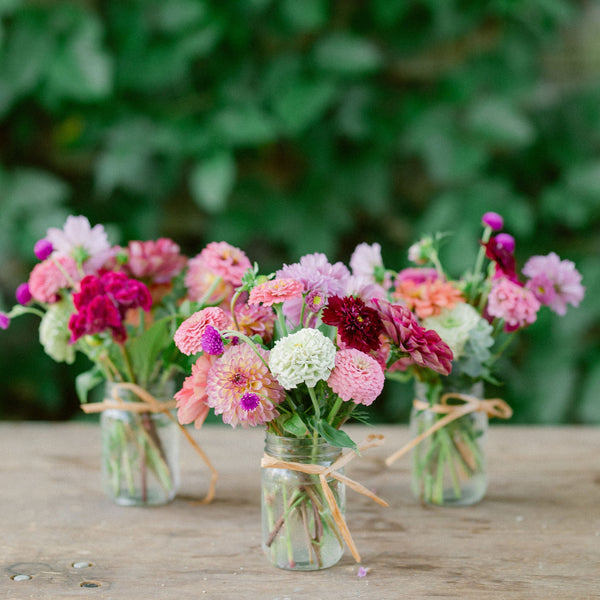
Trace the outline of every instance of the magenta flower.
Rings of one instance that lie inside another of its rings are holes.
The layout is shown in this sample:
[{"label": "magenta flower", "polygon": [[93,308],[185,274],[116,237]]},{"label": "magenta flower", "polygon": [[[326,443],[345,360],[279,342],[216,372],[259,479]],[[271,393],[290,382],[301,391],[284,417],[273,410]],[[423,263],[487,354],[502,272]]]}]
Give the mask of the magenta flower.
[{"label": "magenta flower", "polygon": [[323,323],[337,327],[341,341],[346,347],[353,348],[366,352],[379,349],[380,345],[379,335],[383,328],[380,318],[376,310],[368,306],[359,298],[348,296],[341,298],[333,295],[329,300],[327,306],[323,309],[322,318]]},{"label": "magenta flower", "polygon": [[216,307],[208,307],[193,314],[180,325],[174,335],[174,340],[177,347],[180,351],[188,356],[202,351],[202,337],[206,329],[209,325],[219,330],[227,329],[231,324],[231,317],[220,308]]},{"label": "magenta flower", "polygon": [[420,326],[412,312],[405,307],[398,305],[393,305],[388,302],[375,300],[384,330],[384,334],[389,340],[396,352],[407,354],[392,365],[389,370],[404,370],[412,364],[430,369],[443,375],[447,375],[451,372],[453,355],[449,347],[435,331],[426,329]]},{"label": "magenta flower", "polygon": [[10,319],[8,315],[4,312],[0,312],[0,329],[7,330],[10,324]]},{"label": "magenta flower", "polygon": [[43,238],[43,239],[38,240],[34,246],[34,253],[39,260],[42,261],[46,259],[50,256],[54,249],[52,244],[48,239]]},{"label": "magenta flower", "polygon": [[514,259],[515,240],[510,234],[499,234],[496,236],[492,236],[487,243],[482,243],[485,249],[487,257],[495,263],[495,278],[507,278],[514,282],[518,280],[516,273],[515,258]]},{"label": "magenta flower", "polygon": [[219,331],[210,325],[207,325],[203,334],[201,337],[201,346],[204,353],[217,356],[222,354],[224,351],[224,344]]},{"label": "magenta flower", "polygon": [[482,223],[486,226],[491,228],[492,230],[497,231],[502,230],[504,223],[502,216],[495,212],[488,212],[483,215],[482,219]]},{"label": "magenta flower", "polygon": [[28,283],[30,292],[33,298],[39,302],[46,303],[52,303],[57,302],[60,298],[60,290],[70,288],[81,279],[80,278],[75,260],[68,256],[58,256],[53,259],[47,259],[35,265],[30,274]]},{"label": "magenta flower", "polygon": [[535,295],[538,300],[559,315],[565,315],[568,303],[577,307],[584,297],[585,289],[581,284],[582,277],[575,267],[574,262],[567,260],[561,260],[556,253],[552,252],[546,256],[534,256],[529,259],[522,270],[523,274],[530,278],[526,285]]},{"label": "magenta flower", "polygon": [[29,283],[21,283],[17,288],[15,295],[17,302],[22,305],[26,305],[32,300],[32,296],[29,287]]},{"label": "magenta flower", "polygon": [[149,290],[144,284],[134,279],[129,279],[125,273],[108,272],[99,277],[92,275],[85,276],[80,285],[80,291],[73,295],[73,302],[77,312],[72,315],[69,321],[69,329],[72,335],[70,341],[73,343],[83,336],[96,334],[108,330],[116,342],[123,343],[127,337],[124,321],[128,310],[140,308],[146,311],[150,310],[152,302]]},{"label": "magenta flower", "polygon": [[410,267],[402,270],[397,274],[394,285],[396,287],[405,281],[410,281],[417,285],[436,281],[441,278],[435,268],[415,267]]},{"label": "magenta flower", "polygon": [[[323,253],[314,253],[302,257],[299,262],[291,265],[286,265],[275,273],[277,278],[292,278],[302,283],[304,295],[316,290],[325,300],[334,295],[344,296],[347,280],[351,276],[348,269],[341,261],[331,265]],[[302,298],[293,298],[283,303],[283,312],[293,327],[299,324],[303,303]]]},{"label": "magenta flower", "polygon": [[159,284],[169,283],[172,279],[182,271],[186,264],[187,258],[180,254],[180,248],[173,240],[166,238],[160,238],[155,241],[130,241],[127,250],[128,260],[124,267],[129,274],[136,278]]},{"label": "magenta flower", "polygon": [[204,422],[211,408],[206,404],[207,396],[206,386],[208,373],[214,362],[214,358],[201,354],[191,369],[191,375],[185,378],[182,389],[175,394],[178,421],[183,425],[194,422],[195,428],[200,428]]},{"label": "magenta flower", "polygon": [[[222,414],[223,421],[234,427],[240,424],[243,428],[264,424],[279,416],[276,406],[285,398],[285,392],[273,376],[264,362],[248,344],[229,345],[223,355],[215,363],[208,374],[207,381],[207,404],[214,409],[216,415]],[[268,352],[262,349],[257,349],[264,361],[268,361]],[[254,396],[258,397],[259,401],[252,409]],[[247,394],[254,394],[250,398]]]},{"label": "magenta flower", "polygon": [[330,388],[345,401],[353,400],[357,404],[370,405],[380,394],[383,389],[385,377],[382,369],[378,362],[371,356],[353,348],[339,350],[336,354],[335,365],[327,382]]},{"label": "magenta flower", "polygon": [[523,328],[535,322],[540,305],[532,291],[518,283],[505,277],[494,280],[488,297],[487,314],[492,317],[503,319],[505,331],[510,332]]}]

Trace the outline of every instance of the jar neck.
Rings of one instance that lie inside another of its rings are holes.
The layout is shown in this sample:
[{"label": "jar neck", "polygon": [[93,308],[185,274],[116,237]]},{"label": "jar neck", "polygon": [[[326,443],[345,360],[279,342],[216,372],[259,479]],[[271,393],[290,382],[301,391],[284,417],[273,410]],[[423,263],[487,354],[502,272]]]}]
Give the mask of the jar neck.
[{"label": "jar neck", "polygon": [[[162,382],[156,382],[151,384],[143,389],[159,401],[172,401],[175,391],[175,382],[172,378]],[[119,386],[118,382],[105,381],[105,397],[109,399],[114,399],[116,395],[121,402],[138,402],[141,400],[134,391]]]},{"label": "jar neck", "polygon": [[467,382],[454,379],[441,379],[441,386],[433,385],[425,382],[415,381],[415,398],[433,404],[438,403],[443,395],[449,393],[456,393],[471,396],[481,400],[484,396],[484,386],[483,381]]},{"label": "jar neck", "polygon": [[341,455],[341,449],[331,445],[320,436],[315,439],[311,437],[300,438],[280,436],[267,431],[265,441],[265,450],[266,454],[278,459],[290,462],[309,463],[328,465],[332,464]]}]

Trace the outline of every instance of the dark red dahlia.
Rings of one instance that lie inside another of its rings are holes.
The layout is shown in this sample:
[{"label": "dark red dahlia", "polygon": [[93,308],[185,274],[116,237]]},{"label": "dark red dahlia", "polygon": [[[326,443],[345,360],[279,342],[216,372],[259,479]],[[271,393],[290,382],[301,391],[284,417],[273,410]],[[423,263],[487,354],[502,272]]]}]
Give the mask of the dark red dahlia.
[{"label": "dark red dahlia", "polygon": [[339,335],[343,344],[350,348],[354,348],[366,353],[372,350],[377,351],[381,344],[379,336],[383,329],[382,323],[377,311],[366,305],[362,299],[351,296],[340,297],[336,295],[328,299],[328,304],[324,309],[322,315],[322,321],[326,324],[337,327]]}]

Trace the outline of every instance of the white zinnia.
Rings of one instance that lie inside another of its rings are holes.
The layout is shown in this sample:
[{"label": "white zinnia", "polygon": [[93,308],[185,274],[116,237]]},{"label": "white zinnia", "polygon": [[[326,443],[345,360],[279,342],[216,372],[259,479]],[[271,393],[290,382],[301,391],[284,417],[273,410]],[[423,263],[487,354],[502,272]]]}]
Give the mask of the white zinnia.
[{"label": "white zinnia", "polygon": [[314,387],[319,380],[327,380],[335,364],[336,348],[332,341],[317,329],[306,328],[277,341],[270,353],[269,360],[269,368],[280,384],[286,389],[296,388],[300,383],[304,383],[309,387]]},{"label": "white zinnia", "polygon": [[472,305],[465,303],[458,303],[453,309],[444,309],[439,315],[426,318],[422,323],[423,327],[436,331],[444,342],[449,346],[453,353],[455,360],[463,355],[465,345],[469,338],[471,331],[480,325],[483,320],[479,313]]},{"label": "white zinnia", "polygon": [[39,330],[39,338],[45,352],[54,360],[58,362],[65,362],[69,364],[73,363],[75,359],[75,346],[69,343],[70,333],[68,328],[68,324],[71,313],[69,307],[65,301],[61,301],[50,305],[47,311],[41,319]]}]

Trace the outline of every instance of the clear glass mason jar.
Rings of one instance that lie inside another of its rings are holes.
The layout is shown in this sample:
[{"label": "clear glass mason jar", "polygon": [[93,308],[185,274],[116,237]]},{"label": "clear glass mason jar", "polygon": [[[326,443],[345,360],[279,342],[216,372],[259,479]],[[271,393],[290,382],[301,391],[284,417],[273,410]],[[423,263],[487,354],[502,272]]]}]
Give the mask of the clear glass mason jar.
[{"label": "clear glass mason jar", "polygon": [[[261,504],[262,524],[262,544],[264,552],[272,564],[282,569],[295,570],[316,570],[331,567],[339,561],[344,551],[344,542],[325,497],[318,476],[283,468],[263,468]],[[267,432],[264,452],[273,457],[284,461],[329,466],[341,455],[341,449],[330,445],[322,439],[283,437]],[[345,484],[328,477],[328,482],[341,512],[345,515]]]},{"label": "clear glass mason jar", "polygon": [[[119,505],[130,506],[153,506],[165,504],[173,500],[179,487],[180,477],[179,443],[180,433],[177,424],[162,413],[138,412],[116,409],[108,409],[101,412],[102,483],[106,495]],[[141,402],[136,394],[130,390],[121,388],[116,384],[106,382],[106,399],[114,399],[115,388],[121,401],[126,402]],[[148,390],[158,401],[167,401],[173,398],[174,384],[169,382],[157,390],[156,386]]]},{"label": "clear glass mason jar", "polygon": [[[484,412],[472,412],[450,422],[421,441],[413,450],[411,480],[411,488],[415,497],[429,504],[449,506],[465,506],[475,504],[483,498],[487,489],[487,479],[485,449],[488,427],[488,415]],[[479,399],[483,398],[483,382],[477,382],[466,387],[446,384],[436,398],[431,397],[431,387],[418,381],[415,387],[416,399],[426,403],[438,403],[443,394],[452,392],[464,394]],[[446,413],[437,413],[431,410],[413,407],[410,418],[411,433],[413,438],[430,429]]]}]

